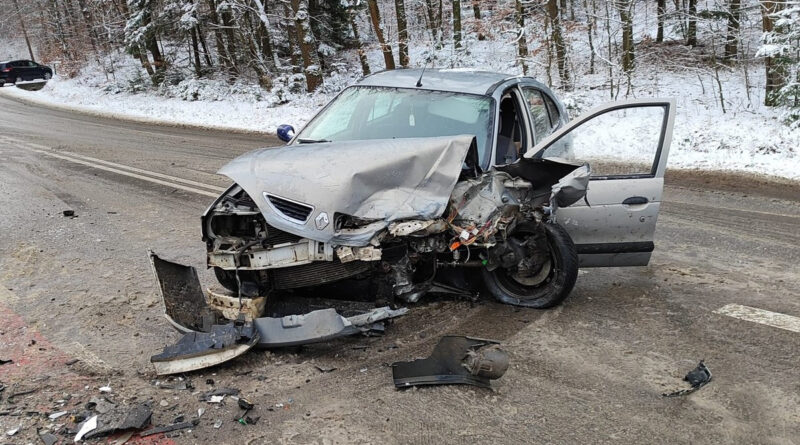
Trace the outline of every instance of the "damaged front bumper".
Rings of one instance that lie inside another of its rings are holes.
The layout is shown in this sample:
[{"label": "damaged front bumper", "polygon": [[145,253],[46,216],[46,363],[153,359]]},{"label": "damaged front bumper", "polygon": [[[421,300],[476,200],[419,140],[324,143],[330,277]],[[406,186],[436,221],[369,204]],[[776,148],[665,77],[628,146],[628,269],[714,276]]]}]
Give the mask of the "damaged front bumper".
[{"label": "damaged front bumper", "polygon": [[[304,314],[279,317],[262,317],[263,303],[243,298],[241,307],[237,298],[228,297],[222,300],[218,294],[209,291],[208,301],[202,290],[196,269],[159,258],[155,253],[149,250],[149,258],[165,310],[165,317],[170,324],[185,335],[177,344],[166,348],[163,353],[151,358],[159,374],[168,374],[204,368],[227,361],[244,353],[252,347],[273,348],[315,343],[369,331],[373,325],[385,320],[403,315],[409,311],[405,308],[395,309],[384,307],[351,317],[345,317],[337,313],[333,308],[318,310]],[[234,324],[230,319],[238,319]]]}]

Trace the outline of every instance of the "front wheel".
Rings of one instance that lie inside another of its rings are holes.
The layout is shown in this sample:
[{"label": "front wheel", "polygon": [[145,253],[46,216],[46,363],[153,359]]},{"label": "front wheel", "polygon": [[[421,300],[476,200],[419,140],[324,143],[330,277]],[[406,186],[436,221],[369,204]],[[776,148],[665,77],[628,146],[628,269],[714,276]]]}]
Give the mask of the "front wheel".
[{"label": "front wheel", "polygon": [[[564,301],[574,287],[578,272],[578,256],[573,242],[564,228],[557,224],[543,223],[546,240],[547,255],[538,255],[541,263],[535,272],[528,271],[522,272],[516,267],[507,268],[499,267],[492,271],[482,268],[482,275],[487,288],[499,301],[514,305],[541,309],[553,307]],[[537,235],[532,227],[524,227],[511,236],[521,243],[533,244]]]},{"label": "front wheel", "polygon": [[45,81],[49,81],[52,77],[52,74],[48,72],[46,72],[45,74],[44,72],[43,78]]}]

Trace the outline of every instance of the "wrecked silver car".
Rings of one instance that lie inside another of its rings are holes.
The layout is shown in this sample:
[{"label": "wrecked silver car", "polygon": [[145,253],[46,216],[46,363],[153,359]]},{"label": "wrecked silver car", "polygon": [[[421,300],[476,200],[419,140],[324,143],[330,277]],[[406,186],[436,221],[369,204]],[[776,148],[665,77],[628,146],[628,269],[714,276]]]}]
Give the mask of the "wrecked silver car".
[{"label": "wrecked silver car", "polygon": [[[334,293],[341,289],[369,296],[379,303],[414,302],[430,291],[468,292],[482,286],[503,303],[546,309],[562,302],[574,287],[579,267],[646,265],[650,258],[675,110],[673,100],[637,100],[610,104],[569,122],[565,108],[547,87],[529,78],[487,73],[440,70],[400,70],[376,74],[345,90],[296,135],[291,127],[283,126],[278,133],[290,142],[285,146],[258,150],[238,157],[219,171],[235,182],[202,215],[203,237],[207,247],[207,262],[222,285],[240,297],[280,298],[280,294],[302,291]],[[627,128],[640,123],[644,131]]]}]

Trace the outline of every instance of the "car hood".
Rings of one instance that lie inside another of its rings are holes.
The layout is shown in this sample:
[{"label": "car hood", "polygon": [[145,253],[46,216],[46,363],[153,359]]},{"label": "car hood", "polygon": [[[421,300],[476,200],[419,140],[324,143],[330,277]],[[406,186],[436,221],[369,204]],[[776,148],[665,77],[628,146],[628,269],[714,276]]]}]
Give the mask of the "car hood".
[{"label": "car hood", "polygon": [[[474,135],[441,137],[352,141],[290,145],[256,150],[238,157],[218,171],[236,182],[255,201],[268,224],[280,230],[314,240],[341,245],[365,246],[373,236],[393,221],[404,219],[431,219],[439,217],[444,213],[451,193],[458,179]],[[357,229],[335,230],[335,218],[339,215],[348,215],[372,222]]]}]

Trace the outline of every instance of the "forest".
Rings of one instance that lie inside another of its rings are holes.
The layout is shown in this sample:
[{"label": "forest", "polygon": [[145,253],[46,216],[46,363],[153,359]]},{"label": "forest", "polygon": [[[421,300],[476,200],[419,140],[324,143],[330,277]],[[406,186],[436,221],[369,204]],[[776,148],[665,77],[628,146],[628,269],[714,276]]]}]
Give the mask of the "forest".
[{"label": "forest", "polygon": [[[602,88],[611,99],[631,95],[637,72],[651,76],[670,71],[696,72],[704,88],[712,88],[724,113],[727,95],[720,76],[737,72],[748,99],[755,106],[752,90],[762,106],[782,108],[785,121],[795,126],[800,118],[800,1],[785,0],[335,0],[0,0],[0,32],[24,39],[28,53],[17,56],[55,64],[60,76],[74,77],[87,65],[97,65],[108,79],[115,77],[120,64],[135,61],[138,73],[126,89],[143,91],[200,79],[254,85],[267,92],[279,89],[311,93],[325,86],[328,76],[345,71],[363,76],[379,70],[427,66],[457,67],[472,64],[471,49],[480,44],[513,49],[514,59],[507,62],[517,73],[533,76],[561,91],[572,91],[586,75],[602,75],[602,84],[583,87]],[[752,76],[754,66],[764,74]]]}]

